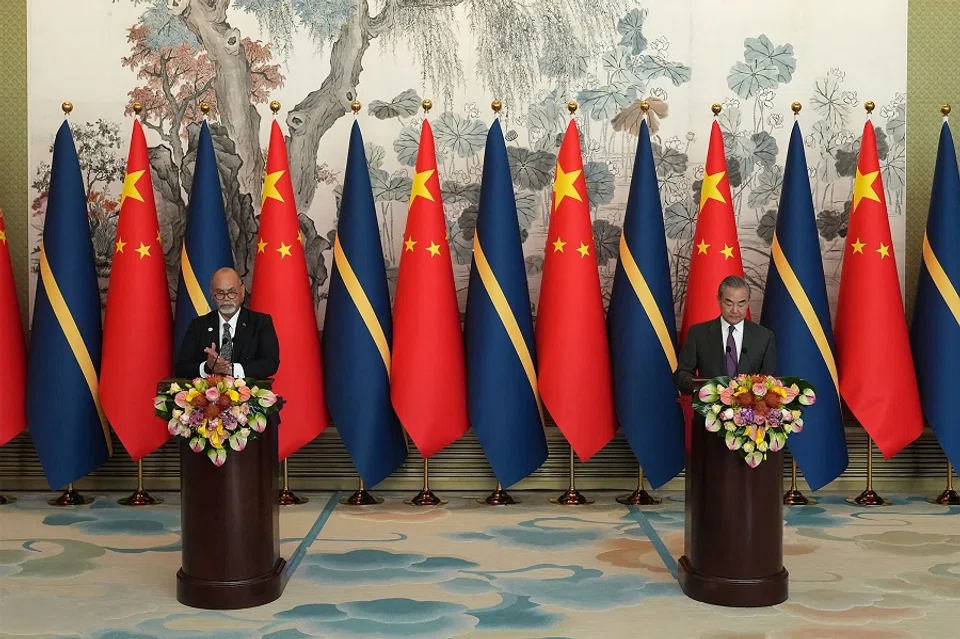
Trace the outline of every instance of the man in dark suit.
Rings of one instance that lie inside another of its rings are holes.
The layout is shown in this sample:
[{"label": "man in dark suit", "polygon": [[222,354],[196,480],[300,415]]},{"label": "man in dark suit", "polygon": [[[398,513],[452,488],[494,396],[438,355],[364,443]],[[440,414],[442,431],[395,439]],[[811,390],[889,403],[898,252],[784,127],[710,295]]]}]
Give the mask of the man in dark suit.
[{"label": "man in dark suit", "polygon": [[213,374],[262,379],[275,375],[279,366],[279,343],[270,315],[241,308],[246,292],[242,281],[234,269],[224,267],[214,274],[211,283],[211,293],[218,309],[191,321],[179,349],[175,370],[176,376],[186,378],[207,377]]},{"label": "man in dark suit", "polygon": [[738,276],[728,276],[719,284],[718,295],[720,314],[718,318],[691,327],[679,356],[678,367],[674,375],[674,381],[681,393],[690,394],[694,391],[693,379],[697,377],[708,379],[724,375],[733,376],[744,373],[774,375],[776,364],[776,348],[774,334],[766,328],[745,319],[750,299],[750,288],[746,280]]}]

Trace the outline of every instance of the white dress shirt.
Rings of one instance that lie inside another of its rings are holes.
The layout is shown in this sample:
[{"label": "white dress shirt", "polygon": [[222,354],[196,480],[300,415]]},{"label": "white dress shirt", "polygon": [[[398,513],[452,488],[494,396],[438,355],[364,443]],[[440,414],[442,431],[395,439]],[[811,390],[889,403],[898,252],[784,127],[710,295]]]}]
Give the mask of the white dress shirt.
[{"label": "white dress shirt", "polygon": [[[223,316],[218,314],[220,326],[218,334],[217,345],[218,353],[223,340],[224,331],[223,327],[228,324],[230,325],[232,339],[235,339],[239,313],[239,311],[229,319],[224,318]],[[237,377],[245,377],[242,365],[238,363],[233,363],[232,366],[233,369],[232,376]],[[205,369],[206,360],[200,364],[200,374],[201,378],[209,377]]]},{"label": "white dress shirt", "polygon": [[[744,322],[742,319],[737,325],[731,325],[735,328],[733,333],[736,346],[737,361],[739,362],[742,349],[743,336],[744,330]],[[722,344],[723,352],[726,353],[727,340],[728,338],[730,325],[722,316],[720,319],[722,330]]]}]

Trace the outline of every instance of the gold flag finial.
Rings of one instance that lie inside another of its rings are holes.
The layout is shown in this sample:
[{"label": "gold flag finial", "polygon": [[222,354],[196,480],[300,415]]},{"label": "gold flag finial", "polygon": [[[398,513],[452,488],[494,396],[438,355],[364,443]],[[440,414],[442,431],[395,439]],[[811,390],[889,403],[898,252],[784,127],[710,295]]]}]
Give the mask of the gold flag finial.
[{"label": "gold flag finial", "polygon": [[138,116],[142,113],[143,107],[142,103],[138,102],[135,102],[132,104],[132,108],[135,114]]},{"label": "gold flag finial", "polygon": [[62,103],[61,108],[65,115],[69,115],[72,111],[73,110],[73,106],[72,102],[66,101]]},{"label": "gold flag finial", "polygon": [[432,109],[433,105],[432,101],[428,99],[423,99],[421,105],[423,109],[426,114],[429,114],[430,110]]},{"label": "gold flag finial", "polygon": [[351,110],[355,116],[359,114],[362,106],[360,102],[356,100],[353,100],[350,105]]},{"label": "gold flag finial", "polygon": [[715,116],[719,115],[722,110],[722,106],[718,103],[714,103],[711,107],[711,111]]},{"label": "gold flag finial", "polygon": [[875,103],[872,101],[868,101],[864,103],[864,107],[867,113],[871,114],[875,107]]},{"label": "gold flag finial", "polygon": [[952,109],[951,108],[950,104],[946,104],[941,105],[940,110],[941,114],[945,117],[949,115]]},{"label": "gold flag finial", "polygon": [[802,108],[802,104],[799,102],[793,102],[791,106],[792,111],[796,115],[798,115]]},{"label": "gold flag finial", "polygon": [[499,114],[503,106],[502,102],[499,100],[493,100],[491,103],[491,108],[495,113]]},{"label": "gold flag finial", "polygon": [[273,114],[276,115],[279,111],[281,107],[281,103],[275,100],[270,102],[269,107]]},{"label": "gold flag finial", "polygon": [[568,110],[572,116],[574,115],[578,108],[578,103],[575,101],[569,101],[567,105]]},{"label": "gold flag finial", "polygon": [[646,115],[650,108],[650,102],[646,100],[643,100],[640,104],[641,111]]},{"label": "gold flag finial", "polygon": [[203,114],[204,116],[208,115],[209,111],[210,111],[210,107],[209,103],[205,102],[201,102],[200,105],[200,110]]}]

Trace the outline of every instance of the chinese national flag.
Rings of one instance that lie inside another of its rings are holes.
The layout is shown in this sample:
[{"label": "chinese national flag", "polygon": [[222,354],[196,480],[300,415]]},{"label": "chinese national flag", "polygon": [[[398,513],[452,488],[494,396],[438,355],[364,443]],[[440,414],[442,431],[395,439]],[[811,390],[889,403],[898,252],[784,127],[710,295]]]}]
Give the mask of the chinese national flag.
[{"label": "chinese national flag", "polygon": [[923,428],[923,419],[889,224],[873,126],[869,119],[864,128],[853,192],[853,201],[843,258],[834,332],[841,395],[856,418],[877,444],[885,458],[889,459],[920,436]]},{"label": "chinese national flag", "polygon": [[410,435],[423,457],[428,458],[465,434],[469,428],[466,395],[465,351],[440,189],[432,130],[428,121],[424,120],[421,135],[403,243],[394,303],[391,400],[402,425]]},{"label": "chinese national flag", "polygon": [[250,304],[251,310],[271,315],[278,338],[280,349],[280,366],[274,378],[273,390],[285,400],[279,437],[279,460],[284,459],[321,434],[330,421],[323,390],[320,338],[290,175],[285,141],[278,123],[275,119],[272,125],[267,160]]},{"label": "chinese national flag", "polygon": [[578,133],[575,122],[571,120],[563,140],[558,157],[535,331],[535,339],[538,358],[538,385],[544,405],[580,459],[586,461],[599,451],[614,437],[616,429],[609,350],[596,255]]},{"label": "chinese national flag", "polygon": [[158,381],[172,375],[172,311],[145,138],[139,121],[135,119],[122,195],[105,311],[99,393],[105,415],[133,460],[138,461],[169,439],[166,423],[154,415],[153,401]]},{"label": "chinese national flag", "polygon": [[0,445],[5,444],[25,429],[26,352],[16,288],[10,257],[3,213],[0,209],[0,353],[3,353],[3,363],[0,367],[0,388],[4,388],[4,417],[0,421]]}]

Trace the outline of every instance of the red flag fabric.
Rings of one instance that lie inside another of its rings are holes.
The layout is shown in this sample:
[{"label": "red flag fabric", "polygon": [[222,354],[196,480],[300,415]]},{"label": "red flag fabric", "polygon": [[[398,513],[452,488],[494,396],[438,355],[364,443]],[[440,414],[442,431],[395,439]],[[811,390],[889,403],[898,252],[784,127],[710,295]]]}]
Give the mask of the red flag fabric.
[{"label": "red flag fabric", "polygon": [[278,123],[275,119],[272,125],[266,167],[250,304],[250,309],[271,315],[280,345],[280,366],[274,378],[273,390],[285,400],[279,434],[279,459],[283,460],[320,435],[330,421],[323,390],[320,339],[295,200],[293,192],[284,137]]},{"label": "red flag fabric", "polygon": [[169,439],[166,423],[154,415],[153,401],[158,381],[172,375],[173,333],[171,304],[164,257],[156,210],[146,141],[139,120],[134,120],[126,174],[122,192],[104,322],[99,393],[105,415],[133,460],[137,462]]},{"label": "red flag fabric", "polygon": [[0,367],[0,388],[4,388],[4,417],[0,421],[0,445],[5,444],[25,429],[26,351],[17,294],[11,261],[3,211],[0,208],[0,353],[3,353],[3,363]]},{"label": "red flag fabric", "polygon": [[429,122],[423,121],[403,243],[394,303],[391,400],[402,425],[410,435],[423,457],[428,458],[465,434],[469,427],[466,398],[465,352],[435,154],[434,140]]},{"label": "red flag fabric", "polygon": [[616,426],[610,357],[594,240],[578,133],[575,122],[571,119],[562,142],[557,161],[550,218],[535,330],[538,370],[538,386],[545,407],[580,459],[586,461],[599,451],[615,436]]},{"label": "red flag fabric", "polygon": [[834,332],[841,395],[857,419],[877,444],[885,458],[889,459],[919,437],[923,429],[923,419],[888,217],[873,126],[868,118],[864,128],[853,192],[853,199],[843,258]]}]

